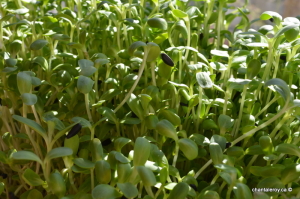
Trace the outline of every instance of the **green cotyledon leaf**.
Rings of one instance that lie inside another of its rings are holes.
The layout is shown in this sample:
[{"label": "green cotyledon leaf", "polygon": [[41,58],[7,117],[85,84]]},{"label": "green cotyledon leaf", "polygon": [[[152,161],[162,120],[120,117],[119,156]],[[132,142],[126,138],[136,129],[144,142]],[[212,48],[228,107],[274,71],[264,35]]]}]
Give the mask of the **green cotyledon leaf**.
[{"label": "green cotyledon leaf", "polygon": [[145,164],[148,159],[150,155],[151,147],[149,142],[146,138],[140,137],[138,137],[135,142],[134,149],[133,165],[136,166],[141,166],[145,165]]},{"label": "green cotyledon leaf", "polygon": [[163,119],[164,120],[159,121],[156,126],[156,129],[161,135],[174,139],[176,142],[178,139],[175,128],[172,123],[167,120]]},{"label": "green cotyledon leaf", "polygon": [[178,142],[179,148],[184,154],[187,159],[191,160],[195,159],[198,155],[198,147],[196,143],[192,140],[187,138],[181,138]]}]

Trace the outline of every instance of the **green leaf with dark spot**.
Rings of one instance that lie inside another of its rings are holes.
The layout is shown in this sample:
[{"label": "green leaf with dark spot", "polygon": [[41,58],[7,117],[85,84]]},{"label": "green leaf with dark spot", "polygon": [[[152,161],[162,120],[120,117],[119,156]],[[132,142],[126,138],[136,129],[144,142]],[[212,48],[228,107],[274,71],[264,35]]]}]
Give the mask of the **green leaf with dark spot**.
[{"label": "green leaf with dark spot", "polygon": [[208,74],[209,73],[204,72],[200,72],[196,74],[196,78],[198,83],[200,87],[205,88],[212,88],[213,84],[213,83]]}]

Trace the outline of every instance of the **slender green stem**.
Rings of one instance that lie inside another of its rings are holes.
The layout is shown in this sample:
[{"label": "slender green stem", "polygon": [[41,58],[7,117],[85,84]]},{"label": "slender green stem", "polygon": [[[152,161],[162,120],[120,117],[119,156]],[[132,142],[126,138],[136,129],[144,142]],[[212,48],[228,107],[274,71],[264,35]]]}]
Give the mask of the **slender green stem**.
[{"label": "slender green stem", "polygon": [[201,108],[202,104],[202,95],[203,91],[200,85],[199,87],[199,103],[198,105],[196,117],[197,117],[196,120],[196,131],[198,134],[198,132],[200,121],[201,110],[202,106]]},{"label": "slender green stem", "polygon": [[223,16],[223,10],[224,4],[223,2],[225,1],[219,1],[218,14],[217,29],[217,39],[218,37],[217,42],[217,50],[219,50],[221,46],[221,42],[222,40],[220,36],[221,28],[221,24],[224,23]]},{"label": "slender green stem", "polygon": [[0,48],[4,53],[6,50],[3,40],[3,34],[2,21],[0,24]]},{"label": "slender green stem", "polygon": [[[106,76],[105,74],[105,79],[108,79],[110,75],[111,69],[110,65],[108,64],[107,63]],[[106,92],[107,88],[107,84],[104,84],[104,87],[103,92]]]},{"label": "slender green stem", "polygon": [[182,65],[182,51],[179,51],[179,63],[178,78],[178,83],[181,83],[182,71],[183,66]]},{"label": "slender green stem", "polygon": [[[185,19],[185,20],[187,28],[188,33],[187,34],[187,46],[190,47],[191,45],[191,35],[190,24],[190,20],[187,16]],[[185,57],[184,61],[186,65],[187,68],[187,61],[189,53],[189,49],[187,49],[185,53]]]},{"label": "slender green stem", "polygon": [[154,197],[154,199],[155,199],[159,196],[160,192],[164,189],[164,186],[162,184],[159,189],[156,193]]},{"label": "slender green stem", "polygon": [[176,167],[176,163],[178,156],[179,150],[179,146],[177,142],[176,143],[175,150],[175,154],[173,160],[172,166],[175,167]]},{"label": "slender green stem", "polygon": [[23,186],[25,189],[24,185],[19,185],[17,189],[14,191],[14,195],[17,195],[18,193],[22,188]]},{"label": "slender green stem", "polygon": [[[272,41],[268,41],[269,51],[267,61],[267,65],[266,65],[264,73],[262,79],[263,81],[267,81],[269,79],[268,75],[270,74],[270,69],[271,69],[274,57],[273,56],[273,47],[274,43]],[[264,84],[260,84],[257,90],[256,91],[255,96],[255,100],[257,99],[258,95],[261,91],[261,89],[263,85]]]},{"label": "slender green stem", "polygon": [[247,166],[245,170],[247,172],[245,173],[247,176],[250,175],[250,168],[255,161],[257,159],[258,155],[254,155],[251,159]]},{"label": "slender green stem", "polygon": [[264,112],[264,110],[265,112],[270,105],[271,107],[271,103],[272,104],[280,98],[280,96],[273,98],[269,103],[265,105],[265,106],[260,112],[255,115],[255,118],[259,118],[257,117]]},{"label": "slender green stem", "polygon": [[168,39],[169,42],[171,47],[175,47],[174,43],[173,43],[171,35],[172,33],[172,29],[171,27],[168,31],[168,36],[169,34]]},{"label": "slender green stem", "polygon": [[141,77],[144,70],[146,64],[146,60],[149,52],[147,51],[149,50],[145,50],[143,61],[139,70],[137,79],[135,81],[133,85],[123,100],[114,110],[114,112],[117,112],[127,101],[136,87]]},{"label": "slender green stem", "polygon": [[70,35],[70,42],[73,42],[74,31],[75,31],[76,26],[75,26],[71,24],[70,23],[71,28]]},{"label": "slender green stem", "polygon": [[155,63],[153,60],[150,64],[151,66],[151,70],[152,82],[153,86],[156,86],[156,82],[155,67]]},{"label": "slender green stem", "polygon": [[231,197],[230,196],[234,185],[232,184],[230,184],[227,191],[226,195],[226,199],[230,199]]},{"label": "slender green stem", "polygon": [[144,77],[144,83],[145,87],[147,87],[148,81],[148,73],[147,62],[145,65],[144,74],[145,72]]},{"label": "slender green stem", "polygon": [[207,47],[209,38],[209,32],[210,28],[208,22],[213,11],[214,1],[215,0],[207,0],[205,4],[205,9],[204,7],[205,12],[204,13],[206,14],[204,18],[204,33],[203,31],[204,37],[202,41],[202,47],[205,48]]},{"label": "slender green stem", "polygon": [[[276,78],[277,75],[278,77],[277,73],[279,66],[278,68],[279,64],[280,56],[282,50],[280,50],[278,55],[277,56],[275,61],[274,62],[274,68],[275,66],[274,72],[272,78]],[[272,90],[270,90],[269,89],[267,98],[265,102],[267,105],[270,100],[272,94]],[[292,76],[288,79],[291,80],[292,80]],[[291,88],[291,84],[289,84],[290,89]]]},{"label": "slender green stem", "polygon": [[88,114],[89,121],[93,123],[93,119],[91,113],[89,105],[89,94],[87,93],[83,95],[85,96],[85,102],[87,114]]},{"label": "slender green stem", "polygon": [[89,171],[91,171],[90,176],[91,174],[91,190],[95,189],[94,188],[94,168],[93,168]]},{"label": "slender green stem", "polygon": [[290,111],[291,113],[291,109],[289,110],[285,113],[285,115],[275,127],[270,134],[270,137],[273,138],[278,130],[279,130],[286,121],[291,118]]},{"label": "slender green stem", "polygon": [[[224,73],[224,83],[222,85],[223,88],[227,87],[226,86],[226,84],[230,76],[231,68],[232,61],[232,57],[229,57],[227,69]],[[226,101],[224,102],[226,102],[224,105],[225,105],[225,108],[223,108],[223,113],[225,109],[226,112],[227,103],[228,102]],[[229,89],[228,87],[226,91],[227,92],[227,90],[230,90],[230,92],[226,93],[227,94],[230,94],[231,92],[230,87]],[[225,96],[226,98],[226,96],[225,94]],[[225,98],[225,100],[227,99]]]},{"label": "slender green stem", "polygon": [[79,19],[80,19],[84,18],[82,16],[82,9],[81,0],[77,0],[76,2],[77,6],[77,14]]},{"label": "slender green stem", "polygon": [[46,163],[45,160],[43,164],[44,164],[43,172],[44,170],[45,169],[44,175],[46,182],[50,182],[49,181],[51,170],[51,160],[48,160]]},{"label": "slender green stem", "polygon": [[121,29],[120,25],[121,27],[121,22],[117,22],[116,26],[117,28],[117,40],[118,50],[122,49],[120,38],[121,39],[120,33],[121,35]]},{"label": "slender green stem", "polygon": [[118,119],[118,123],[116,125],[117,133],[119,137],[121,136],[120,129],[120,124]]},{"label": "slender green stem", "polygon": [[92,127],[91,130],[91,140],[94,139],[95,132],[95,128]]},{"label": "slender green stem", "polygon": [[198,176],[212,163],[212,159],[210,159],[210,160],[206,162],[206,164],[201,167],[195,175],[194,177],[196,180]]},{"label": "slender green stem", "polygon": [[91,0],[92,10],[98,9],[97,8],[97,1],[95,0]]},{"label": "slender green stem", "polygon": [[73,173],[71,169],[72,168],[68,168],[69,179],[70,181],[71,186],[76,194],[78,191],[78,190],[74,183],[74,178]]},{"label": "slender green stem", "polygon": [[138,197],[139,198],[143,197],[142,196],[143,187],[143,183],[141,181],[140,184]]},{"label": "slender green stem", "polygon": [[37,113],[34,105],[31,105],[32,110],[35,117],[37,123],[41,125],[41,123]]},{"label": "slender green stem", "polygon": [[236,128],[234,130],[233,128],[232,136],[235,137],[237,135],[240,125],[243,113],[244,104],[247,90],[247,85],[244,85],[243,91],[242,94],[242,98],[240,106],[239,115],[237,122]]},{"label": "slender green stem", "polygon": [[96,67],[97,71],[96,69],[95,76],[95,83],[94,87],[96,94],[96,99],[98,102],[99,98],[98,83],[98,78],[99,80],[98,75],[98,67]]},{"label": "slender green stem", "polygon": [[[33,138],[29,128],[28,126],[24,124],[25,128],[25,130],[29,138],[34,149],[35,153],[39,155],[39,157],[42,157],[41,152],[38,148],[38,145]],[[26,118],[27,118],[27,105],[23,104],[23,117]]]},{"label": "slender green stem", "polygon": [[48,100],[45,105],[45,107],[49,105],[51,102],[52,101],[54,100],[58,92],[58,90],[55,90],[54,92]]},{"label": "slender green stem", "polygon": [[226,182],[224,180],[219,189],[219,193],[221,193],[223,189],[226,185]]},{"label": "slender green stem", "polygon": [[145,186],[145,188],[149,196],[150,195],[153,199],[154,197],[154,195],[152,190],[150,186]]},{"label": "slender green stem", "polygon": [[190,111],[191,113],[192,108],[188,107],[188,109],[185,118],[184,116],[184,121],[183,128],[186,129],[187,127],[187,123],[189,119]]},{"label": "slender green stem", "polygon": [[216,181],[219,177],[220,176],[218,172],[213,179],[212,178],[211,185],[215,184]]}]

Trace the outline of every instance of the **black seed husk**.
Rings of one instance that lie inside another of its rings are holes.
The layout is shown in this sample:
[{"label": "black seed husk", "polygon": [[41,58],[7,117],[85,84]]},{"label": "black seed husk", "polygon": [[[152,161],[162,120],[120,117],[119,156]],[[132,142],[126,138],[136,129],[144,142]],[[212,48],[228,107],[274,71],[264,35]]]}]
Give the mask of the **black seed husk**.
[{"label": "black seed husk", "polygon": [[274,22],[274,19],[272,18],[270,18],[269,21]]},{"label": "black seed husk", "polygon": [[202,33],[200,33],[199,36],[199,40],[202,40],[204,38],[204,34]]},{"label": "black seed husk", "polygon": [[229,148],[231,145],[231,143],[229,142],[226,143],[226,148]]},{"label": "black seed husk", "polygon": [[74,136],[79,133],[82,127],[80,123],[79,123],[74,126],[72,128],[68,134],[67,134],[66,138],[68,139]]},{"label": "black seed husk", "polygon": [[165,64],[169,65],[170,66],[174,66],[174,62],[173,61],[167,54],[163,53],[161,53],[161,58]]},{"label": "black seed husk", "polygon": [[107,139],[100,143],[102,143],[102,146],[106,146],[112,143],[110,138]]},{"label": "black seed husk", "polygon": [[183,106],[187,106],[189,105],[181,102],[180,101],[180,105]]},{"label": "black seed husk", "polygon": [[38,86],[34,88],[35,91],[39,91],[40,87],[41,86]]},{"label": "black seed husk", "polygon": [[4,179],[6,179],[7,178],[7,174],[3,173],[0,173],[0,176]]},{"label": "black seed husk", "polygon": [[195,190],[196,192],[197,190],[197,189],[196,185],[192,184],[189,184],[189,186]]},{"label": "black seed husk", "polygon": [[13,192],[9,192],[9,199],[17,199],[19,198],[15,196]]},{"label": "black seed husk", "polygon": [[280,55],[280,59],[284,61],[286,61],[286,55]]}]

